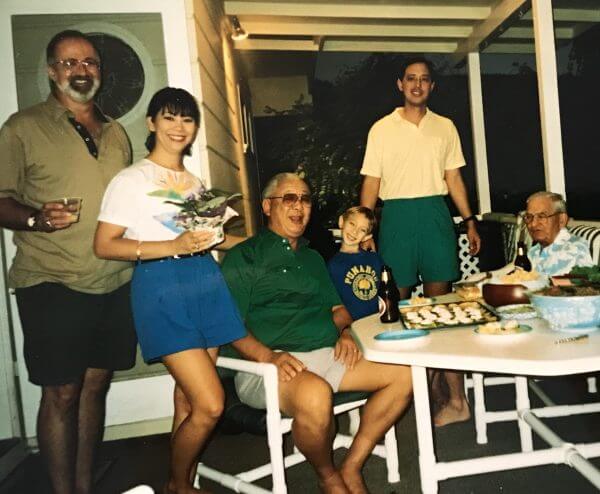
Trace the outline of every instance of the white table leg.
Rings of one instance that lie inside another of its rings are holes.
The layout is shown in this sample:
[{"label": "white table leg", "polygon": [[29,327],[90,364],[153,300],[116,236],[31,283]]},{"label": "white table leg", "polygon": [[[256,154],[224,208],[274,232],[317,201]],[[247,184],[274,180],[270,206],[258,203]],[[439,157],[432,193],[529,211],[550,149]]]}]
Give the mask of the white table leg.
[{"label": "white table leg", "polygon": [[[530,402],[529,398],[527,378],[522,376],[515,376],[516,404],[517,411],[519,415],[524,411],[530,409]],[[533,451],[532,436],[532,431],[530,426],[523,420],[519,418],[518,422],[521,444],[521,448],[523,452],[528,452]]]},{"label": "white table leg", "polygon": [[473,409],[476,431],[476,440],[478,444],[487,444],[488,441],[487,434],[486,412],[485,399],[484,378],[482,373],[472,372],[474,403]]},{"label": "white table leg", "polygon": [[433,438],[427,374],[427,369],[423,367],[413,366],[411,368],[412,372],[415,412],[419,451],[419,466],[420,470],[421,486],[423,494],[438,494],[438,489],[437,475],[435,471],[436,461]]}]

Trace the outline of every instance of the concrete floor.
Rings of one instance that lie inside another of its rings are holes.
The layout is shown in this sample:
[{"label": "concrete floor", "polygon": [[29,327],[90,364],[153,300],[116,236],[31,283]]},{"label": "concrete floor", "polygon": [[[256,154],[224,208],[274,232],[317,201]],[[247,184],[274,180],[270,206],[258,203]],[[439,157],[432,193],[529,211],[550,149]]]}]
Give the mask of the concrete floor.
[{"label": "concrete floor", "polygon": [[[116,494],[142,483],[150,485],[159,493],[167,477],[168,435],[158,435],[103,443],[99,465],[99,477],[94,494]],[[440,494],[515,494],[560,493],[585,494],[598,492],[591,484],[575,471],[564,465],[550,465],[460,478],[440,482]],[[493,424],[489,429],[489,445],[476,445],[473,421],[440,428],[435,434],[438,459],[451,460],[480,455],[510,453],[518,450],[518,431],[515,423]],[[399,447],[401,482],[393,485],[387,484],[384,459],[372,458],[365,465],[364,476],[372,494],[416,494],[420,492],[420,482],[414,414],[412,407],[397,425]],[[250,465],[253,460],[267,458],[265,439],[247,434],[231,435],[217,434],[203,456],[204,463],[230,471]],[[38,455],[33,455],[10,477],[0,485],[0,494],[51,494],[42,471]],[[593,439],[600,442],[600,416],[598,414],[547,420],[564,439],[574,442]],[[583,380],[562,379],[542,382],[545,391],[559,404],[596,398],[585,392]],[[309,494],[318,492],[315,476],[308,465],[302,464],[289,469],[287,473],[289,494]],[[487,393],[491,409],[509,408],[514,401],[514,393],[509,386],[500,386]],[[216,494],[232,492],[206,481],[203,485]],[[344,450],[335,453],[336,462],[342,461]],[[537,450],[545,447],[542,441],[536,440],[534,444]],[[261,485],[268,487],[271,481],[264,480]],[[347,426],[343,419],[339,427]],[[593,460],[599,468],[600,460]]]}]

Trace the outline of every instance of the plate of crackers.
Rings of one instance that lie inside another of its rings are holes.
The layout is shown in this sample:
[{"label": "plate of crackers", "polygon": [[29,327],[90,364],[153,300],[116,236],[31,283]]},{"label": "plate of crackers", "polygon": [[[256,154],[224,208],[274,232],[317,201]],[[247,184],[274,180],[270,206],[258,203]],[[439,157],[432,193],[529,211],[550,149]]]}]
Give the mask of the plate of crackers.
[{"label": "plate of crackers", "polygon": [[400,315],[404,324],[407,329],[432,329],[467,326],[477,324],[483,324],[498,321],[498,316],[479,302],[475,301],[465,301],[454,303],[443,303],[427,305],[400,307]]},{"label": "plate of crackers", "polygon": [[500,343],[509,342],[521,339],[525,335],[529,334],[532,330],[530,326],[522,324],[515,320],[509,320],[507,321],[486,323],[477,327],[474,331],[477,335],[487,342]]}]

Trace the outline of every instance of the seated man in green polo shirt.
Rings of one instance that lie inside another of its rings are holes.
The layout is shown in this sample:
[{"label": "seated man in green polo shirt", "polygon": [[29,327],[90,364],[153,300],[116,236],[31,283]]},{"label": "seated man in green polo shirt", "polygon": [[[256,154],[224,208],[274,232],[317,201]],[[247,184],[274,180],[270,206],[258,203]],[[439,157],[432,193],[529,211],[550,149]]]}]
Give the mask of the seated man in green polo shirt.
[{"label": "seated man in green polo shirt", "polygon": [[[412,396],[411,376],[409,367],[374,363],[363,359],[348,329],[352,319],[341,301],[329,277],[325,263],[317,252],[309,248],[302,237],[311,214],[311,199],[308,185],[295,174],[283,173],[275,176],[267,185],[263,193],[262,208],[268,219],[268,228],[230,250],[223,263],[223,272],[249,332],[248,336],[234,342],[233,347],[247,359],[277,364],[280,379],[279,396],[281,411],[294,418],[292,433],[296,445],[315,469],[323,493],[367,493],[360,470],[376,443],[404,412]],[[332,444],[334,433],[332,410],[332,393],[337,391],[367,391],[372,393],[363,411],[360,428],[341,467],[337,470],[332,461]],[[265,408],[261,378],[240,372],[236,377],[236,388],[242,401],[252,406]]]}]

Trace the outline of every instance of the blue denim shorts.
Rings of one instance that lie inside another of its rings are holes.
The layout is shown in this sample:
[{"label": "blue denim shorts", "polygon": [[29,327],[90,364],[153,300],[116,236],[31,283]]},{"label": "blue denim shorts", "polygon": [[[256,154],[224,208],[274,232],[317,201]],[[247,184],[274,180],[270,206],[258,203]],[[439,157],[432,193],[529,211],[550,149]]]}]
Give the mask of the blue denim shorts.
[{"label": "blue denim shorts", "polygon": [[175,259],[171,258],[136,264],[132,281],[132,305],[135,326],[143,357],[146,362],[159,361],[161,357],[189,349],[218,347],[245,336],[246,331],[235,302],[229,290],[218,266],[211,255]]}]

